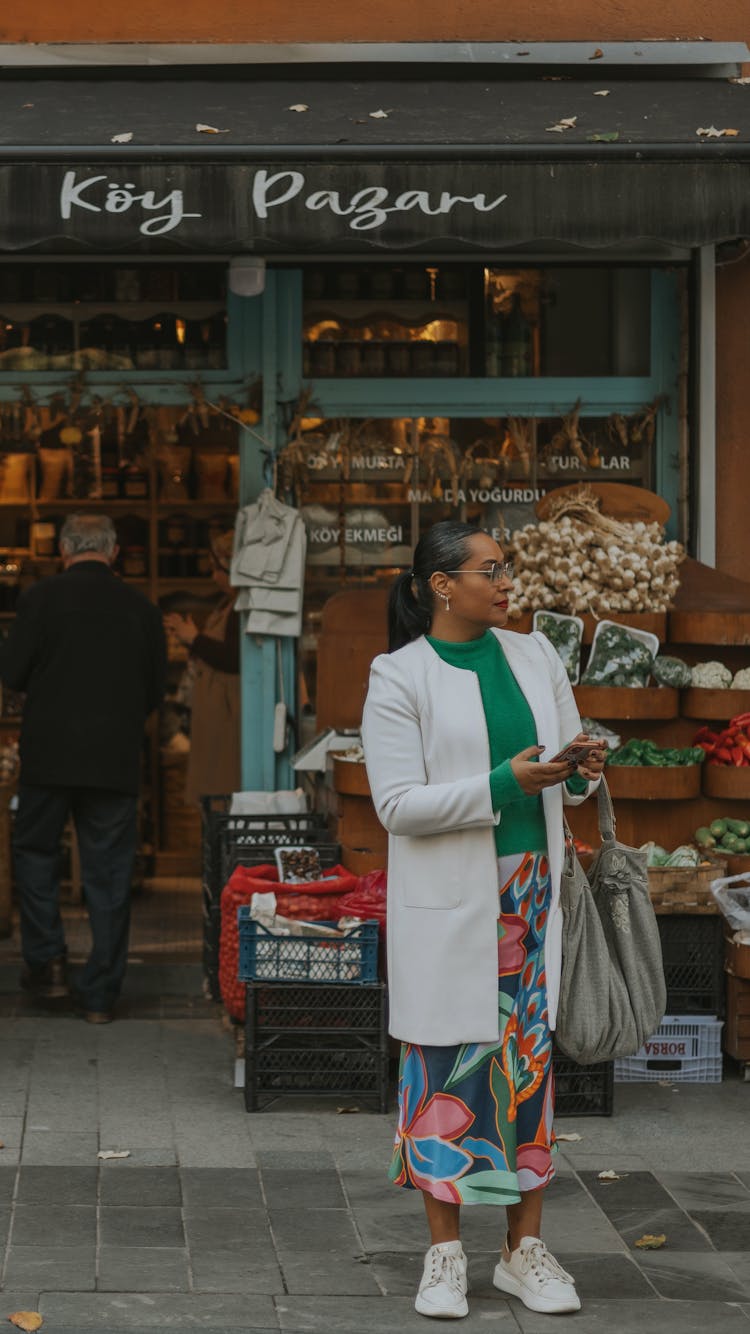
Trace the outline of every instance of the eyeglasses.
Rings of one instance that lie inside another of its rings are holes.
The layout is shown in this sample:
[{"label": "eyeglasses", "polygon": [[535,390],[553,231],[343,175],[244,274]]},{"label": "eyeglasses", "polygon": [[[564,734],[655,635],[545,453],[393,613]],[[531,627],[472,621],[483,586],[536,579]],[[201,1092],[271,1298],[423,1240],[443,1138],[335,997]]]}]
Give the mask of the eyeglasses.
[{"label": "eyeglasses", "polygon": [[465,568],[445,571],[446,574],[454,576],[467,573],[479,573],[487,576],[491,584],[498,584],[504,579],[512,580],[514,576],[514,564],[511,560],[504,562],[493,562],[491,566],[472,569]]}]

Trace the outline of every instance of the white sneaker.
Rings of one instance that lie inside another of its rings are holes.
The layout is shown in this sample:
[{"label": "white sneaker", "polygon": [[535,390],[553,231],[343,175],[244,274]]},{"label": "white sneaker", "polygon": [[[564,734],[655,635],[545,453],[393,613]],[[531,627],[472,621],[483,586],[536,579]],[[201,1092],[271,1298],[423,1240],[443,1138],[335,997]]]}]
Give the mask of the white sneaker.
[{"label": "white sneaker", "polygon": [[467,1288],[467,1260],[460,1241],[452,1241],[431,1246],[425,1256],[424,1270],[414,1307],[419,1314],[435,1318],[460,1318],[468,1315]]},{"label": "white sneaker", "polygon": [[517,1250],[510,1252],[506,1243],[494,1273],[494,1286],[502,1291],[518,1297],[526,1307],[536,1312],[551,1313],[566,1313],[581,1310],[581,1303],[575,1288],[575,1279],[563,1269],[539,1238],[527,1236],[522,1239]]}]

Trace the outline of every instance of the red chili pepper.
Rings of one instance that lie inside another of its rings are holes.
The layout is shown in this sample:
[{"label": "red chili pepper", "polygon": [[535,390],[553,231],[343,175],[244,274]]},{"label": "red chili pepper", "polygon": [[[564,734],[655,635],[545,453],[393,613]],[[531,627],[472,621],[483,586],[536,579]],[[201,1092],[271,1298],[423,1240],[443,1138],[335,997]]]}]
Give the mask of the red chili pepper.
[{"label": "red chili pepper", "polygon": [[744,751],[737,745],[731,746],[732,762],[736,767],[740,767],[744,761]]},{"label": "red chili pepper", "polygon": [[730,765],[733,764],[733,759],[731,751],[726,747],[721,746],[716,748],[715,752],[715,756],[718,761],[724,764]]},{"label": "red chili pepper", "polygon": [[740,737],[738,740],[738,745],[743,752],[746,760],[750,760],[750,740],[746,737]]}]

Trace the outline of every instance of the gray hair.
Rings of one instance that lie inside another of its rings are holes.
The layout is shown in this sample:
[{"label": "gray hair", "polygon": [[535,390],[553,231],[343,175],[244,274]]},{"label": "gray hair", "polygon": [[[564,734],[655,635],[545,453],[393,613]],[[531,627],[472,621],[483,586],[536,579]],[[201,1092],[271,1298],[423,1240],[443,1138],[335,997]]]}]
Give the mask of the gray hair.
[{"label": "gray hair", "polygon": [[64,556],[70,558],[89,552],[104,555],[111,559],[118,541],[113,521],[108,516],[88,514],[71,514],[65,519],[60,536],[60,546]]}]

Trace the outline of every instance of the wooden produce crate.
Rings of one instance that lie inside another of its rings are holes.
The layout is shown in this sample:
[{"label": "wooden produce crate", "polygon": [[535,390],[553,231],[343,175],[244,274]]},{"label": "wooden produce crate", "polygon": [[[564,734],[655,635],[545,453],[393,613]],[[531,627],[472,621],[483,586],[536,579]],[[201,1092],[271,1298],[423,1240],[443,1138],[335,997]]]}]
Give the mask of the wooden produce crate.
[{"label": "wooden produce crate", "polygon": [[741,944],[732,935],[726,935],[725,940],[725,965],[727,972],[745,981],[750,982],[750,944]]},{"label": "wooden produce crate", "polygon": [[718,721],[728,722],[731,718],[743,713],[750,712],[750,690],[734,689],[715,689],[692,687],[682,690],[681,710],[682,716],[699,720]]},{"label": "wooden produce crate", "polygon": [[597,719],[672,719],[679,715],[679,691],[670,687],[653,687],[597,686],[580,684],[572,687],[580,715]]},{"label": "wooden produce crate", "polygon": [[364,762],[355,762],[337,758],[334,752],[333,761],[333,786],[338,793],[359,796],[370,797],[370,787]]},{"label": "wooden produce crate", "polygon": [[653,800],[680,800],[699,796],[701,786],[701,764],[677,766],[628,766],[622,765],[606,766],[606,780],[613,799]]},{"label": "wooden produce crate", "polygon": [[711,764],[707,762],[703,766],[702,788],[705,795],[716,798],[732,800],[750,800],[750,767],[737,767],[730,765]]},{"label": "wooden produce crate", "polygon": [[710,890],[711,880],[727,875],[726,862],[716,860],[707,865],[696,867],[650,867],[648,871],[649,891],[655,912],[660,915],[673,914],[719,914],[718,906]]},{"label": "wooden produce crate", "polygon": [[727,977],[727,1013],[724,1034],[724,1048],[729,1055],[745,1065],[745,1079],[750,1078],[750,980],[729,973]]}]

